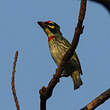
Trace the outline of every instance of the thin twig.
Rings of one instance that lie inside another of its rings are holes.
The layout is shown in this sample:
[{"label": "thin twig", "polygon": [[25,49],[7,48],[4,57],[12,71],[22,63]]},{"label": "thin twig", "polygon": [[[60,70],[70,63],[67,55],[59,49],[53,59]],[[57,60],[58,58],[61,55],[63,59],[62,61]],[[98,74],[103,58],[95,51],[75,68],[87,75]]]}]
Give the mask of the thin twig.
[{"label": "thin twig", "polygon": [[72,40],[72,45],[68,51],[66,53],[63,58],[59,67],[56,71],[56,72],[53,77],[50,81],[47,87],[42,87],[39,92],[40,94],[40,110],[46,110],[46,103],[47,99],[51,97],[53,90],[56,85],[59,81],[61,74],[64,69],[64,66],[66,63],[72,56],[73,55],[76,48],[78,44],[79,40],[80,34],[82,34],[84,27],[85,26],[82,26],[85,15],[86,8],[86,4],[87,0],[81,0],[80,12],[79,14],[77,28],[76,26],[73,42]]},{"label": "thin twig", "polygon": [[102,104],[108,99],[110,98],[110,88],[104,92],[99,96],[96,98],[83,108],[80,110],[93,110],[97,107]]},{"label": "thin twig", "polygon": [[16,94],[15,85],[15,75],[16,69],[15,71],[16,65],[16,64],[18,56],[18,51],[16,51],[14,59],[13,68],[12,75],[12,79],[11,83],[13,95],[16,106],[16,109],[19,110],[20,110],[20,105],[19,107],[18,99]]}]

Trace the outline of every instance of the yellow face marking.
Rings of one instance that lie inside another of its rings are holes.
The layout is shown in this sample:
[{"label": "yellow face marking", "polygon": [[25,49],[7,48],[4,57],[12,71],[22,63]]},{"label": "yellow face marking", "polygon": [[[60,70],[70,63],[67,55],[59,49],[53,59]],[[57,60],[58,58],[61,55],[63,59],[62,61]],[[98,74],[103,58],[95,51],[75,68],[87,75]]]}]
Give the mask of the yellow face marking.
[{"label": "yellow face marking", "polygon": [[54,34],[47,28],[45,28],[45,31],[49,37],[50,36]]},{"label": "yellow face marking", "polygon": [[45,31],[48,35],[52,33],[51,32],[48,28],[45,28]]},{"label": "yellow face marking", "polygon": [[51,28],[54,29],[55,27],[56,26],[47,25]]},{"label": "yellow face marking", "polygon": [[51,31],[47,28],[45,28],[46,33],[48,33],[49,35],[50,32]]}]

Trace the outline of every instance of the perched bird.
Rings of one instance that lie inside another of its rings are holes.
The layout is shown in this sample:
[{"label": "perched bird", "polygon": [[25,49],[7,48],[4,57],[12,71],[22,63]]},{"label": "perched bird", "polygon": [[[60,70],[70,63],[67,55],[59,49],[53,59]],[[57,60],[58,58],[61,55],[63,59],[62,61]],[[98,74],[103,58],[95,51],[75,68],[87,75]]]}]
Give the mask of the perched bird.
[{"label": "perched bird", "polygon": [[[58,66],[59,66],[64,55],[70,47],[72,45],[65,39],[60,31],[60,26],[55,23],[51,21],[41,22],[40,20],[38,23],[42,28],[47,35],[48,37],[48,43],[51,55],[57,65]],[[74,84],[74,90],[78,88],[82,85],[82,81],[80,77],[80,74],[82,74],[82,72],[79,60],[77,55],[76,52],[75,52],[71,59],[67,62],[64,68],[64,71],[62,72],[62,76],[71,76]]]}]

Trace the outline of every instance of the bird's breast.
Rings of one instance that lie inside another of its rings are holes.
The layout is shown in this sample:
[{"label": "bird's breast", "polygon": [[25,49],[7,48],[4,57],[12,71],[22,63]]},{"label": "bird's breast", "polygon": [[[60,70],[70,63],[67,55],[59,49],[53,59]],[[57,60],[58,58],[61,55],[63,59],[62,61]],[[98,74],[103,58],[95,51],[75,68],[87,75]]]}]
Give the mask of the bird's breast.
[{"label": "bird's breast", "polygon": [[51,55],[58,66],[59,66],[62,59],[67,50],[67,48],[65,48],[57,42],[50,42],[53,44],[49,44],[50,51]]}]

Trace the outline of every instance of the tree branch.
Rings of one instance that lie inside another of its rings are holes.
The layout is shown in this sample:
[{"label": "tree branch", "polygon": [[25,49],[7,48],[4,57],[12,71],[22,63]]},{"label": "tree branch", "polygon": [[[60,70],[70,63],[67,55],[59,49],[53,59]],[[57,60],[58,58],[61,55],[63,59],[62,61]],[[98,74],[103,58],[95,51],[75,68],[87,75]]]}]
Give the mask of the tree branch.
[{"label": "tree branch", "polygon": [[16,106],[16,109],[19,110],[20,110],[20,109],[17,96],[16,96],[15,83],[15,75],[16,69],[15,71],[16,65],[16,64],[18,56],[18,51],[16,51],[14,59],[13,68],[12,75],[12,79],[11,83],[13,95]]},{"label": "tree branch", "polygon": [[110,88],[104,92],[99,96],[96,98],[91,102],[83,108],[80,110],[93,110],[97,107],[102,104],[108,99],[110,98]]},{"label": "tree branch", "polygon": [[85,15],[86,7],[87,0],[81,0],[80,10],[79,14],[77,28],[76,26],[73,42],[72,40],[72,45],[66,53],[62,59],[61,63],[57,70],[56,71],[56,72],[53,77],[50,81],[47,87],[42,87],[39,92],[40,94],[40,110],[46,110],[46,103],[47,99],[51,97],[53,90],[56,85],[59,81],[61,74],[64,69],[64,66],[66,63],[72,56],[73,55],[76,48],[78,44],[79,40],[80,34],[82,34],[84,27],[85,26],[82,26]]},{"label": "tree branch", "polygon": [[90,0],[90,1],[98,3],[105,7],[108,11],[110,15],[110,0]]}]

